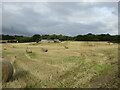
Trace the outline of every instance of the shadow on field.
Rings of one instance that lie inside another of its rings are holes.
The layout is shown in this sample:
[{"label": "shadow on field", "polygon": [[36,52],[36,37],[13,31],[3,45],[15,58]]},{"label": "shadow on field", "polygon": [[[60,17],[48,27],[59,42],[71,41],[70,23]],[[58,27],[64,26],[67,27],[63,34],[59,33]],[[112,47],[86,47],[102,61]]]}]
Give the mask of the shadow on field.
[{"label": "shadow on field", "polygon": [[29,71],[22,70],[17,72],[14,74],[14,75],[12,80],[18,80],[18,79],[27,77],[28,74],[29,76]]},{"label": "shadow on field", "polygon": [[112,88],[118,88],[119,80],[118,82],[117,72],[112,73],[114,72],[106,72],[96,77],[93,77],[90,82],[92,83],[90,83],[92,88],[109,88],[107,87]]}]

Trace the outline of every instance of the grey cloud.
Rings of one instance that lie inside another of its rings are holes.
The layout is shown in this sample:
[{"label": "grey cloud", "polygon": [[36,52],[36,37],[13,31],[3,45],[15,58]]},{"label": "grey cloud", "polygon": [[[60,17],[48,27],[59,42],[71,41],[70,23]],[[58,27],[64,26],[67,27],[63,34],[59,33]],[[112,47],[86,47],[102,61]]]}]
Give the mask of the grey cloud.
[{"label": "grey cloud", "polygon": [[93,23],[89,24],[75,23],[66,23],[68,24],[64,24],[54,27],[48,29],[48,30],[49,33],[53,33],[51,32],[49,32],[50,31],[54,29],[56,30],[57,29],[56,33],[61,34],[63,34],[66,35],[64,34],[69,35],[69,34],[74,35],[85,34],[89,32],[96,33],[106,33],[103,31],[105,30],[101,28],[106,26],[105,25],[101,23]]},{"label": "grey cloud", "polygon": [[[118,31],[114,28],[116,28],[117,18],[117,3],[93,3],[77,3],[79,2],[73,3],[67,2],[63,2],[57,3],[59,2],[54,3],[50,2],[44,3],[40,2],[42,3],[4,3],[3,6],[3,33],[8,34],[17,34],[32,35],[37,33],[41,34],[50,34],[57,33],[55,34],[73,35],[84,34],[89,32],[96,33],[105,33],[118,34],[114,32]],[[108,26],[112,26],[112,28],[110,27]]]},{"label": "grey cloud", "polygon": [[0,35],[2,32],[2,4],[0,2]]}]

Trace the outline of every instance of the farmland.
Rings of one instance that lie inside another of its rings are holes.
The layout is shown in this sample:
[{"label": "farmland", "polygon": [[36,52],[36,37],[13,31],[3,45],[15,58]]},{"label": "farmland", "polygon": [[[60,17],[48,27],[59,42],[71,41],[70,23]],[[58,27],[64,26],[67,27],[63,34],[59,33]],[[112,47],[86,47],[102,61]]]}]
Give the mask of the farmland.
[{"label": "farmland", "polygon": [[[0,57],[4,58],[12,63],[15,69],[15,73],[10,81],[3,84],[3,88],[117,88],[118,78],[117,79],[118,64],[117,59],[118,61],[118,44],[110,44],[106,42],[89,42],[65,41],[66,42],[56,43],[10,43],[0,44],[3,48],[2,49],[2,56],[0,56]],[[26,48],[32,49],[32,53],[26,53]],[[48,50],[47,52],[42,52],[40,48],[44,48]],[[65,46],[69,47],[67,48],[63,47]]]}]

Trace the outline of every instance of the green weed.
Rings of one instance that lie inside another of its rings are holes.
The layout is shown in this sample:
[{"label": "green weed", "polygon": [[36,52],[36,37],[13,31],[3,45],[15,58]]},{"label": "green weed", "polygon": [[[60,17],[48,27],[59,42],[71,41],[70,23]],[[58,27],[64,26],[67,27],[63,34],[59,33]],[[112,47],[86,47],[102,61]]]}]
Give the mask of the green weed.
[{"label": "green weed", "polygon": [[65,58],[64,57],[63,62],[68,63],[77,63],[81,62],[82,58],[83,57],[77,56],[70,56]]},{"label": "green weed", "polygon": [[100,73],[107,72],[111,70],[112,70],[112,71],[116,69],[115,67],[110,65],[104,64],[96,64],[94,67],[97,72]]},{"label": "green weed", "polygon": [[28,53],[28,55],[32,58],[36,58],[34,57],[39,56],[34,52],[32,53]]}]

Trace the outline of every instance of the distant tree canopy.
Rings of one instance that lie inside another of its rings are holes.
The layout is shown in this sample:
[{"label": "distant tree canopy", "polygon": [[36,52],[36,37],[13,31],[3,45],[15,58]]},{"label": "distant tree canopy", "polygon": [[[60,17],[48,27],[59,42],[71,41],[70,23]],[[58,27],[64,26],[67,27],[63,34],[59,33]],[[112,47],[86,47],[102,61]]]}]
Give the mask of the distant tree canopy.
[{"label": "distant tree canopy", "polygon": [[119,38],[120,40],[120,35],[115,35],[105,34],[101,34],[97,35],[90,33],[89,33],[85,35],[78,35],[73,37],[69,36],[61,35],[54,35],[56,34],[50,35],[42,35],[36,34],[31,37],[21,36],[13,35],[15,36],[9,35],[2,35],[4,34],[0,35],[0,37],[3,37],[1,38],[0,39],[3,40],[16,40],[20,42],[34,42],[38,43],[41,39],[49,39],[47,40],[52,39],[58,39],[62,41],[106,41],[119,43],[120,42]]},{"label": "distant tree canopy", "polygon": [[38,34],[36,34],[32,36],[33,42],[34,40],[37,44],[41,39],[41,36]]},{"label": "distant tree canopy", "polygon": [[73,39],[71,39],[72,37],[60,35],[56,35],[54,34],[52,35],[44,35],[43,34],[42,39],[58,39],[62,41],[71,40]]},{"label": "distant tree canopy", "polygon": [[18,38],[17,40],[19,43],[32,42],[33,42],[32,37],[20,37],[22,38]]}]

